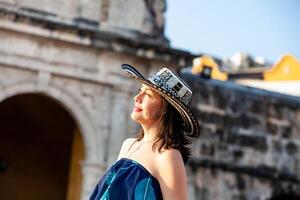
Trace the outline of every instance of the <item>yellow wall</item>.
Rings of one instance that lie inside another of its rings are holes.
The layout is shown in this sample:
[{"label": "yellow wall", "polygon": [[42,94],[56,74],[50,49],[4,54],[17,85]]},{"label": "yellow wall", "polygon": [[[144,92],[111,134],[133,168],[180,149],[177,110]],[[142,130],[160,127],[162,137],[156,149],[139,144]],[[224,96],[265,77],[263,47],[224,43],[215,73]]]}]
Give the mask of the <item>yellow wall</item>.
[{"label": "yellow wall", "polygon": [[72,153],[70,165],[69,178],[69,182],[67,196],[67,200],[79,200],[81,195],[82,176],[81,165],[84,159],[84,145],[81,137],[81,133],[77,127],[74,132],[73,142],[72,149]]},{"label": "yellow wall", "polygon": [[266,81],[274,81],[293,80],[300,80],[300,63],[298,59],[297,61],[297,58],[290,54],[286,54],[288,55],[284,55],[277,63],[275,63],[271,69],[263,73],[264,79]]},{"label": "yellow wall", "polygon": [[[272,68],[262,73],[263,75],[263,80],[266,81],[285,81],[300,80],[300,61],[294,56],[290,54],[286,54],[279,59],[279,61],[274,64]],[[205,67],[210,67],[212,71],[211,74],[211,78],[221,80],[225,80],[229,79],[227,73],[220,71],[219,68],[218,64],[216,63],[212,57],[204,55],[204,56],[199,57],[194,59],[193,64],[192,73],[195,74],[201,74],[203,71]]]},{"label": "yellow wall", "polygon": [[214,79],[223,80],[227,80],[227,74],[219,70],[219,67],[217,63],[209,56],[204,55],[204,56],[199,57],[194,59],[193,64],[192,73],[195,74],[199,74],[203,72],[204,67],[210,67],[212,71],[211,74],[211,78]]}]

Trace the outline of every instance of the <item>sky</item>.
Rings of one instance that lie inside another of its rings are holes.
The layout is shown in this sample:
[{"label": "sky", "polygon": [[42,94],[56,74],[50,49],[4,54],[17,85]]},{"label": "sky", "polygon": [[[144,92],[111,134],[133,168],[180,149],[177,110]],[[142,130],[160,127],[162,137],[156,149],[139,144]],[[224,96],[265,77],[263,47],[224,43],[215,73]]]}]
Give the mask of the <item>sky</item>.
[{"label": "sky", "polygon": [[268,61],[273,62],[277,61],[281,56],[287,53],[291,53],[300,59],[300,0],[167,0],[167,10],[165,14],[165,34],[170,41],[172,47],[189,51],[193,53],[204,53],[222,58],[231,57],[237,52],[243,52],[249,54],[254,57],[265,57]]}]

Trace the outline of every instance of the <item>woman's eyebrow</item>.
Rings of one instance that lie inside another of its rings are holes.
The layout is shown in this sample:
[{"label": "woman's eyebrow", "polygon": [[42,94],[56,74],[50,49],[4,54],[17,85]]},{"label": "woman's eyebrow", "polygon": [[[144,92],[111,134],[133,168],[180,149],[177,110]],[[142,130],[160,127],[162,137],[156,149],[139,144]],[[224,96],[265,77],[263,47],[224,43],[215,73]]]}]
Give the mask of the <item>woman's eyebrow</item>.
[{"label": "woman's eyebrow", "polygon": [[151,89],[149,88],[141,87],[140,90],[146,91],[150,90],[151,92]]},{"label": "woman's eyebrow", "polygon": [[[142,88],[141,91],[146,92],[148,93],[146,94],[153,95],[154,95],[154,93],[151,88]],[[150,91],[150,92],[149,93],[149,91]]]},{"label": "woman's eyebrow", "polygon": [[152,89],[148,88],[145,88],[144,91],[149,91],[153,93]]}]

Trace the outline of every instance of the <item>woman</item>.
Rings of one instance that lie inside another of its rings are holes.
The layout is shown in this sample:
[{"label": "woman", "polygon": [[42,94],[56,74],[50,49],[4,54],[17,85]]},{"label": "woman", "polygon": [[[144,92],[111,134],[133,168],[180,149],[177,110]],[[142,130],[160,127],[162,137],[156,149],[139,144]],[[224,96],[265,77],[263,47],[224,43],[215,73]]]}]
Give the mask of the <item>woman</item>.
[{"label": "woman", "polygon": [[135,103],[131,118],[142,126],[136,138],[129,138],[124,141],[119,154],[118,160],[104,175],[97,185],[90,199],[91,200],[101,199],[124,200],[152,200],[156,199],[173,200],[184,200],[188,199],[184,164],[188,159],[190,155],[190,150],[187,146],[190,142],[188,137],[199,137],[199,125],[194,115],[187,106],[187,104],[191,98],[192,93],[187,84],[174,73],[165,67],[152,76],[146,79],[133,67],[127,64],[123,64],[122,68],[130,77],[138,81],[142,84],[139,92],[134,99]]}]

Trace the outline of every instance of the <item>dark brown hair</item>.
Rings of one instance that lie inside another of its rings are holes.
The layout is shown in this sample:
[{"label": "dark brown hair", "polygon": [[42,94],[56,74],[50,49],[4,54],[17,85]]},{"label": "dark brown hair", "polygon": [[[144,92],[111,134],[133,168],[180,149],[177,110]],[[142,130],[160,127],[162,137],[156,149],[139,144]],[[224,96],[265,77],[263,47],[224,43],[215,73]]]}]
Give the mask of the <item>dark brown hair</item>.
[{"label": "dark brown hair", "polygon": [[[191,142],[184,133],[182,119],[178,111],[168,102],[162,97],[163,104],[161,113],[159,119],[159,126],[158,128],[159,132],[155,138],[154,143],[152,147],[153,150],[158,149],[159,152],[161,152],[165,149],[173,148],[179,150],[185,164],[189,158],[191,154],[191,150],[188,146]],[[137,141],[143,140],[144,132],[141,128],[137,135]]]}]

